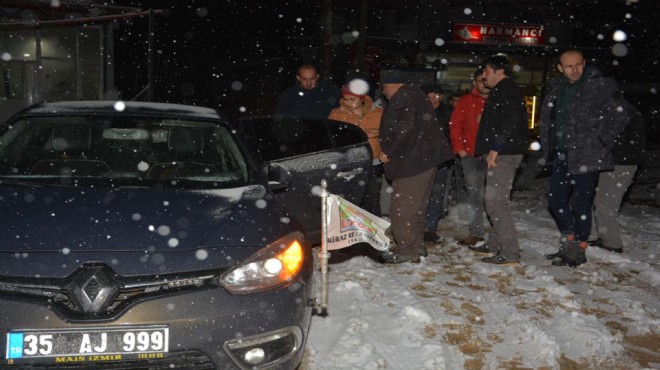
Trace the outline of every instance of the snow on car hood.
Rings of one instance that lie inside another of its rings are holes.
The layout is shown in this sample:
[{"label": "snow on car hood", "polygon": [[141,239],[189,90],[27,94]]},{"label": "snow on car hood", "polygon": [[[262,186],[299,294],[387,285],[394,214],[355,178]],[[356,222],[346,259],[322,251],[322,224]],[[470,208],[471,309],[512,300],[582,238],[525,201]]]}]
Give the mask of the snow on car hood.
[{"label": "snow on car hood", "polygon": [[0,274],[29,275],[45,270],[38,265],[45,263],[57,266],[59,270],[53,276],[65,275],[85,262],[104,262],[112,266],[118,273],[137,274],[153,270],[161,273],[228,266],[248,257],[258,248],[270,243],[298,226],[285,215],[281,206],[273,200],[268,201],[267,190],[262,186],[257,185],[233,189],[217,190],[197,190],[134,188],[102,189],[101,188],[0,186],[0,218],[3,224],[0,240]]}]

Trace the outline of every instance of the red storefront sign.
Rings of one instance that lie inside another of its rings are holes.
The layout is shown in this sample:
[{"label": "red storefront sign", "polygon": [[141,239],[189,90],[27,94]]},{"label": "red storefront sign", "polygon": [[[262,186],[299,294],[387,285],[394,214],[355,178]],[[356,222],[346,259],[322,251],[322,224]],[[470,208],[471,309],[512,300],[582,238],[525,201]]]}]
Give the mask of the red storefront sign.
[{"label": "red storefront sign", "polygon": [[539,25],[488,24],[454,23],[452,26],[452,37],[454,41],[473,43],[487,43],[531,45],[544,45],[544,34],[543,26]]}]

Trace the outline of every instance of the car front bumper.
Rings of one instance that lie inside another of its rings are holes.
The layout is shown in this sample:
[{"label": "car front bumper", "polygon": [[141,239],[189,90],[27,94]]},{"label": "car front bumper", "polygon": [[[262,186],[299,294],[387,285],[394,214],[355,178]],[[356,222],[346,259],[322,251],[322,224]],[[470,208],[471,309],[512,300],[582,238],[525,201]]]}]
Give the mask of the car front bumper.
[{"label": "car front bumper", "polygon": [[[44,368],[55,363],[56,359],[50,359],[43,363],[33,360],[7,359],[7,331],[14,330],[94,329],[99,331],[121,327],[163,325],[168,328],[169,349],[168,353],[152,353],[134,361],[137,368],[141,368],[142,360],[163,363],[163,369],[169,369],[168,357],[179,362],[181,355],[192,353],[208,358],[207,362],[217,369],[246,368],[293,369],[301,362],[311,319],[312,308],[308,305],[312,290],[311,284],[304,284],[298,280],[286,286],[273,291],[242,295],[231,295],[219,286],[198,288],[173,294],[166,294],[139,301],[129,307],[116,319],[103,321],[71,321],[52,310],[42,301],[4,295],[0,297],[0,329],[4,335],[0,339],[2,350],[2,367],[21,369],[30,364],[35,363],[34,369]],[[120,359],[101,353],[92,353],[85,356],[66,356],[57,360],[71,366],[80,365],[79,369],[104,368],[102,364],[123,361],[125,356]],[[206,367],[182,367],[193,369]]]}]

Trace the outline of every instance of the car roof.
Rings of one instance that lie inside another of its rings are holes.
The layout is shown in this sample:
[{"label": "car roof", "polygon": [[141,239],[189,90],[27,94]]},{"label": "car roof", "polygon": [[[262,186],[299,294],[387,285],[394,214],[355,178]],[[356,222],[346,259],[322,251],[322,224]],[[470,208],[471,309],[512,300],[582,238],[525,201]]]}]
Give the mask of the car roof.
[{"label": "car roof", "polygon": [[[94,114],[133,114],[155,116],[177,116],[189,118],[210,119],[216,120],[225,119],[217,111],[211,108],[187,105],[164,103],[124,101],[60,101],[56,102],[44,102],[33,105],[26,108],[19,113],[21,115],[41,115]],[[114,107],[118,104],[123,104],[123,108],[118,108]]]}]

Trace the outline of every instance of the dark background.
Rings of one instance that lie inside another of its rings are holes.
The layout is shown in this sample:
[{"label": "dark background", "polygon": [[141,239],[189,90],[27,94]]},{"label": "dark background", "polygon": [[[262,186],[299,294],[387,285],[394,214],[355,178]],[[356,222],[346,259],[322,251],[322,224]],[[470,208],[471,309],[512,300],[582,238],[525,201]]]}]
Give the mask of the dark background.
[{"label": "dark background", "polygon": [[[296,66],[303,61],[316,62],[322,69],[322,78],[341,86],[355,66],[352,60],[359,41],[345,37],[349,32],[365,29],[365,47],[378,47],[382,52],[382,67],[410,67],[416,52],[434,50],[441,52],[473,52],[476,59],[508,49],[505,45],[486,48],[470,45],[458,45],[450,42],[451,21],[462,21],[545,24],[546,38],[553,37],[558,41],[543,47],[526,47],[521,53],[554,57],[558,48],[568,45],[583,47],[589,59],[627,88],[627,97],[647,116],[654,131],[660,107],[657,88],[660,77],[660,0],[598,0],[574,1],[531,0],[527,1],[460,1],[328,0],[310,1],[294,0],[269,2],[248,0],[129,1],[119,0],[116,5],[163,10],[154,20],[153,35],[153,100],[217,107],[231,117],[251,114],[270,113],[280,91],[293,83]],[[116,84],[124,99],[129,100],[147,86],[149,21],[144,18],[130,21],[117,28],[115,46]],[[616,30],[627,32],[626,55],[612,55],[612,34]],[[439,38],[445,41],[441,46],[433,42]],[[554,62],[548,70],[554,70]]]}]

